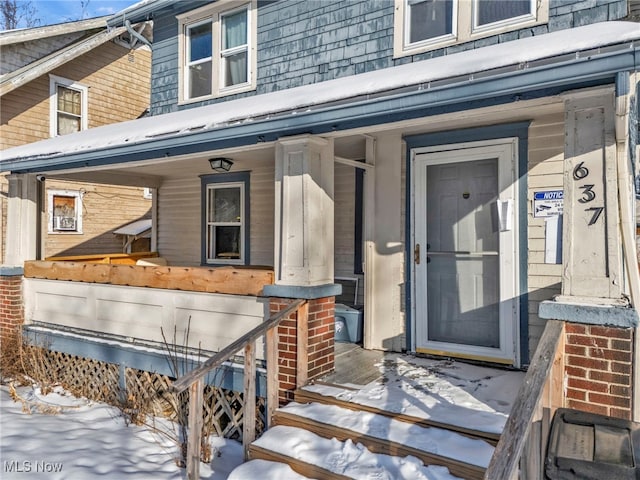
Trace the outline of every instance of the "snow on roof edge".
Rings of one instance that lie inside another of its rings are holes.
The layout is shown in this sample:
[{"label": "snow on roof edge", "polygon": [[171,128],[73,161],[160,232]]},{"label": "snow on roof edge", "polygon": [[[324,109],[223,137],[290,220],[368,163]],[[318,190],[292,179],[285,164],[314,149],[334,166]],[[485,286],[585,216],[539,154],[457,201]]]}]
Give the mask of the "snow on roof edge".
[{"label": "snow on roof edge", "polygon": [[166,138],[218,128],[233,122],[245,122],[257,118],[400,88],[509,66],[606,46],[640,40],[640,25],[632,22],[603,22],[526,38],[360,74],[253,96],[245,97],[165,114],[98,127],[73,134],[54,138],[16,147],[0,152],[0,172],[2,168],[1,163],[11,160],[35,159],[108,149],[114,147],[151,141],[155,138]]}]

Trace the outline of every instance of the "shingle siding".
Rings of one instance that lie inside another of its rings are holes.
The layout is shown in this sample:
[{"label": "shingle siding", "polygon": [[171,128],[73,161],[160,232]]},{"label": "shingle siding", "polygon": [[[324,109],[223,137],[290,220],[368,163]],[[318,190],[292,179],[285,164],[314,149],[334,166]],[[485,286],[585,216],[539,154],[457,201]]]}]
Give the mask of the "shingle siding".
[{"label": "shingle siding", "polygon": [[393,59],[393,34],[394,0],[282,0],[274,2],[258,1],[257,66],[257,87],[254,91],[198,103],[178,105],[178,23],[175,16],[193,3],[183,4],[168,12],[159,12],[154,21],[154,49],[151,114],[157,114],[269,92],[390,67],[490,45],[602,21],[621,20],[629,14],[628,0],[549,0],[549,23],[410,56]]}]

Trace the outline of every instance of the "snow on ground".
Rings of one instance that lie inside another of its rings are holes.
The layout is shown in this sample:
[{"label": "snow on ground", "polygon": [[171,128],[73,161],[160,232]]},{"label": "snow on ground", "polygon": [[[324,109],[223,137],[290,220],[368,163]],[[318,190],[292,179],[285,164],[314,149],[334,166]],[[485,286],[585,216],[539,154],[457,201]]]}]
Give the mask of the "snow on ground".
[{"label": "snow on ground", "polygon": [[[32,413],[24,413],[22,404],[13,401],[6,386],[1,386],[0,391],[0,477],[4,480],[24,480],[28,479],[65,480],[121,479],[134,480],[181,480],[186,478],[186,471],[175,464],[177,449],[174,443],[147,428],[133,425],[127,426],[123,417],[117,408],[104,404],[76,398],[59,389],[45,396],[36,389],[18,388],[19,395],[31,405]],[[211,465],[201,464],[201,478],[209,480],[225,480],[233,468],[242,463],[242,445],[235,441],[212,437],[211,442],[215,453]],[[165,430],[172,427],[166,422],[159,426]]]},{"label": "snow on ground", "polygon": [[491,433],[501,433],[524,377],[523,372],[491,368],[447,360],[436,360],[397,354],[387,354],[378,366],[383,378],[356,389],[335,387],[321,384],[306,386],[307,390],[351,402],[375,407],[398,413]]},{"label": "snow on ground", "polygon": [[[174,460],[177,450],[175,444],[146,427],[127,425],[118,408],[104,404],[76,398],[59,389],[47,395],[29,387],[19,388],[19,395],[31,405],[31,413],[24,413],[22,404],[13,401],[6,386],[0,388],[0,477],[4,480],[39,479],[54,480],[95,479],[170,480],[185,479],[186,471],[177,466]],[[408,415],[495,433],[501,432],[524,376],[522,372],[488,368],[446,360],[432,360],[397,354],[387,354],[378,366],[383,379],[358,388],[339,388],[318,384],[307,388],[327,395]],[[311,454],[308,460],[323,467],[339,461],[344,474],[364,479],[377,472],[389,472],[392,478],[449,480],[454,478],[444,467],[426,467],[412,456],[402,459],[373,455],[358,444],[346,442],[337,454]],[[267,479],[298,480],[302,478],[287,467],[265,462],[253,462],[244,465],[229,477],[230,472],[242,462],[242,447],[238,442],[212,437],[211,442],[216,453],[210,465],[201,464],[201,478],[209,480],[246,480]],[[271,435],[264,446],[293,451],[322,452],[338,442],[298,433],[294,436],[285,434],[275,436]],[[358,466],[346,465],[345,459],[359,458]],[[351,412],[349,419],[343,419],[345,426],[359,418]],[[441,438],[436,447],[444,450],[457,447],[444,445]],[[159,420],[162,429],[171,429],[171,423]],[[363,417],[370,427],[375,421]],[[470,452],[470,447],[462,445],[461,450]],[[476,459],[476,463],[484,464],[486,460]]]}]

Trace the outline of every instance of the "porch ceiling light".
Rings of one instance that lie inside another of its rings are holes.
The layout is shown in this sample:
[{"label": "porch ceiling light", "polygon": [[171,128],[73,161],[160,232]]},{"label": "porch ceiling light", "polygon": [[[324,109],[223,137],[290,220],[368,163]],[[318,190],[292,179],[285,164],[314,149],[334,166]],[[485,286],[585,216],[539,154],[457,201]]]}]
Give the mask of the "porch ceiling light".
[{"label": "porch ceiling light", "polygon": [[220,157],[209,159],[210,167],[211,165],[212,170],[220,172],[228,172],[233,164],[233,162],[230,158]]}]

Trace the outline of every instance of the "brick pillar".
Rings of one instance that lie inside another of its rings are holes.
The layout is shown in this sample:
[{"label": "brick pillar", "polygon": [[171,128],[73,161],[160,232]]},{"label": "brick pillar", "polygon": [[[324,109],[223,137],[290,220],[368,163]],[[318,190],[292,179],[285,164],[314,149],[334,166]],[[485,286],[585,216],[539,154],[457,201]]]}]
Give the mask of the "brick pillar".
[{"label": "brick pillar", "polygon": [[14,338],[19,332],[24,320],[22,290],[22,274],[7,274],[0,266],[0,342],[8,341]]},{"label": "brick pillar", "polygon": [[627,328],[581,324],[566,322],[565,351],[566,407],[598,414],[630,420],[632,416],[632,396],[633,328]]},{"label": "brick pillar", "polygon": [[[307,364],[308,380],[316,379],[334,370],[334,329],[335,297],[331,296],[308,300],[308,357]],[[293,400],[293,394],[297,386],[297,322],[296,313],[294,312],[281,322],[278,331],[279,403],[283,405]],[[272,314],[282,310],[295,300],[283,298],[270,298],[270,313]]]}]

